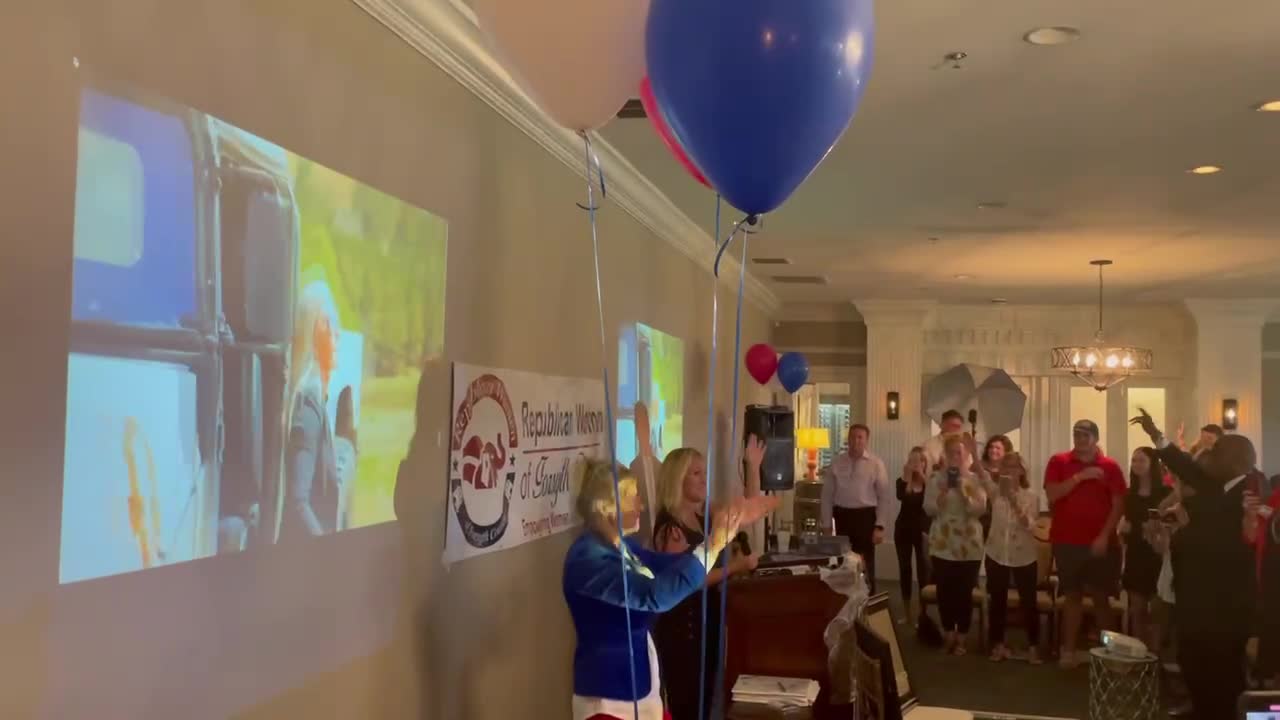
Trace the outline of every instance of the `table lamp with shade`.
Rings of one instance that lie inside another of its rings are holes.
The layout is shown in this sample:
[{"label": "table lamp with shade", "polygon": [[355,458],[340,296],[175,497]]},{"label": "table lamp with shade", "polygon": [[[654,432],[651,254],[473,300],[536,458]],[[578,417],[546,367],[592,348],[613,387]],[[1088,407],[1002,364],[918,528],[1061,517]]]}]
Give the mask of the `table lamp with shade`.
[{"label": "table lamp with shade", "polygon": [[826,428],[817,427],[815,428],[797,428],[796,433],[796,445],[806,453],[807,472],[806,480],[813,482],[817,480],[816,472],[818,464],[818,451],[829,449],[830,445],[830,431]]}]

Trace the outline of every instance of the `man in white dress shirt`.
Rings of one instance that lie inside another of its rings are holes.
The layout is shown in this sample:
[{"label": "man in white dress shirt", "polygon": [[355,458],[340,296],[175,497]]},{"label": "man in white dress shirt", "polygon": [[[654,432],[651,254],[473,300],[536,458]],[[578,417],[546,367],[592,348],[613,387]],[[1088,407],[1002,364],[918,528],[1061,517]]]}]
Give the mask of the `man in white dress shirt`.
[{"label": "man in white dress shirt", "polygon": [[847,451],[838,455],[823,473],[821,512],[822,527],[829,530],[834,519],[836,533],[848,537],[852,550],[862,556],[869,590],[874,594],[876,589],[875,572],[876,546],[882,543],[890,505],[891,492],[887,471],[883,462],[868,450],[870,431],[866,425],[854,424],[849,429]]}]

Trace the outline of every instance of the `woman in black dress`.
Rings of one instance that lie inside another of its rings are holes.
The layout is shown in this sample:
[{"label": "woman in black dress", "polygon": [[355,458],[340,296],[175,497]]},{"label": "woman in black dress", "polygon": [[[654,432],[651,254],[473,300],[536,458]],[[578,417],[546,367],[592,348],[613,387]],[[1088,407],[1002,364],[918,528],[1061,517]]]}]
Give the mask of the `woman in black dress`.
[{"label": "woman in black dress", "polygon": [[[660,617],[654,631],[668,708],[673,720],[698,720],[711,715],[718,688],[716,677],[719,668],[720,628],[720,587],[728,575],[751,572],[756,566],[756,557],[735,551],[725,567],[716,567],[707,571],[706,648],[705,665],[700,666],[703,631],[702,612],[703,592],[697,592]],[[653,547],[660,552],[675,553],[690,552],[703,542],[703,515],[706,499],[705,460],[700,452],[692,448],[681,448],[668,453],[659,473],[658,511],[654,523]],[[751,435],[744,451],[745,497],[760,495],[760,469],[764,448],[763,442]],[[705,682],[700,690],[699,677]],[[704,703],[699,708],[699,695]]]},{"label": "woman in black dress", "polygon": [[[923,506],[928,470],[928,461],[923,448],[918,446],[912,448],[896,486],[897,497],[900,502],[900,510],[895,522],[894,543],[898,559],[900,582],[904,608],[907,614],[912,617],[913,580],[912,567],[913,555],[915,566],[915,580],[920,588],[927,584],[927,556],[924,545],[925,535],[929,528],[929,518]],[[904,617],[899,622],[906,622]]]},{"label": "woman in black dress", "polygon": [[1155,596],[1162,563],[1162,556],[1149,542],[1148,524],[1160,522],[1153,514],[1171,491],[1164,483],[1164,468],[1155,450],[1150,447],[1139,447],[1132,455],[1130,469],[1130,487],[1125,499],[1124,517],[1120,529],[1125,548],[1124,568],[1121,582],[1127,594],[1134,635],[1148,643],[1154,642],[1156,632],[1152,624],[1151,603]]}]

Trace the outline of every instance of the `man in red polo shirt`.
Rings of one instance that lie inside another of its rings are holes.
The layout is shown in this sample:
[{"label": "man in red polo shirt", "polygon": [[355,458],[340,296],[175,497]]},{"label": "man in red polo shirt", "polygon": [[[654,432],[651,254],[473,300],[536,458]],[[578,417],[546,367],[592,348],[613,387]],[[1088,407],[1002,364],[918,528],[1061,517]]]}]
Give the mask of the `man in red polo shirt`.
[{"label": "man in red polo shirt", "polygon": [[1098,447],[1099,429],[1091,420],[1081,420],[1073,426],[1073,450],[1053,456],[1046,466],[1044,486],[1053,518],[1050,534],[1061,590],[1065,597],[1062,625],[1061,667],[1068,668],[1079,666],[1076,650],[1083,612],[1082,595],[1087,589],[1093,601],[1098,630],[1111,628],[1112,616],[1108,595],[1115,583],[1115,565],[1110,556],[1111,544],[1124,507],[1123,498],[1127,490],[1124,474],[1117,463],[1104,455]]}]

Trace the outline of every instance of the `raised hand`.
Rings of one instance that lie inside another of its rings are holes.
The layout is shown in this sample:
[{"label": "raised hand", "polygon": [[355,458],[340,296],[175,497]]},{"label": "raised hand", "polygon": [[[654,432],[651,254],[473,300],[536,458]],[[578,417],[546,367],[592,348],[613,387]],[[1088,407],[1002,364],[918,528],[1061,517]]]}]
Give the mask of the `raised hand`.
[{"label": "raised hand", "polygon": [[744,451],[744,456],[748,465],[753,468],[758,468],[762,464],[765,452],[765,444],[761,438],[754,434],[749,434]]},{"label": "raised hand", "polygon": [[711,542],[716,549],[723,549],[737,532],[741,524],[750,524],[763,518],[775,509],[780,501],[777,496],[759,495],[754,497],[736,499],[725,508],[715,513]]},{"label": "raised hand", "polygon": [[1138,425],[1151,438],[1153,442],[1157,442],[1162,434],[1156,425],[1152,417],[1145,409],[1139,408],[1140,415],[1135,417],[1130,420],[1130,425]]},{"label": "raised hand", "polygon": [[754,497],[737,499],[732,504],[738,508],[740,514],[739,523],[748,525],[761,519],[776,509],[780,503],[780,497],[767,495],[759,495]]}]

